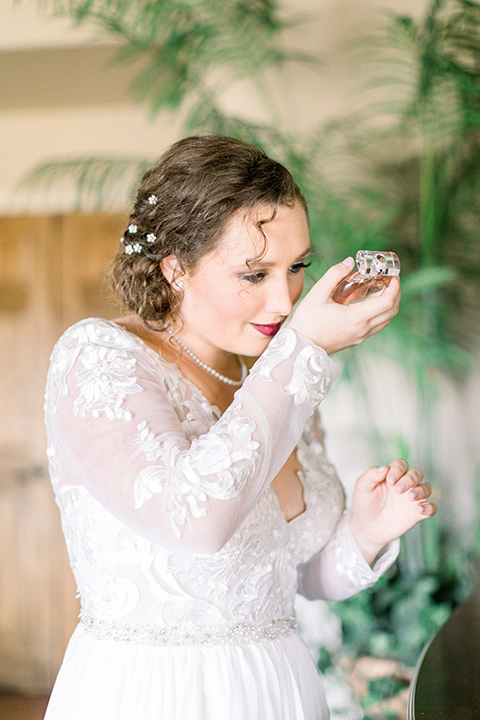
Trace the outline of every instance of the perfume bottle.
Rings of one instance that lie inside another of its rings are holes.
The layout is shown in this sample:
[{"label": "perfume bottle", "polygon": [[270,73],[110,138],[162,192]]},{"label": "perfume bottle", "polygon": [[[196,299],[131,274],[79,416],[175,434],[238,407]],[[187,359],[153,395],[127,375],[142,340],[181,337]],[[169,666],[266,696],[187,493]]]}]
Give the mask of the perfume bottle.
[{"label": "perfume bottle", "polygon": [[366,251],[362,250],[357,252],[356,257],[357,270],[351,273],[338,284],[332,295],[333,300],[341,304],[347,304],[363,300],[368,296],[381,294],[390,281],[391,277],[400,275],[400,262],[398,256],[392,252]]}]

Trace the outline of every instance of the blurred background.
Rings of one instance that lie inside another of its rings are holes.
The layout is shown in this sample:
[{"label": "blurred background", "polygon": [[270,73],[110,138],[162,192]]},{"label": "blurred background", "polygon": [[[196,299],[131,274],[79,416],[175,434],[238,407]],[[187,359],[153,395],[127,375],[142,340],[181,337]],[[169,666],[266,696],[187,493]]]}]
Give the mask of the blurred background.
[{"label": "blurred background", "polygon": [[435,519],[407,533],[399,562],[375,590],[338,605],[298,603],[302,631],[325,675],[334,718],[405,717],[408,680],[425,643],[467,596],[472,586],[470,563],[480,552],[479,454],[480,158],[480,5],[468,0],[209,0],[172,1],[156,0],[3,0],[0,13],[0,689],[47,697],[79,610],[46,468],[42,394],[51,348],[64,329],[81,317],[118,315],[103,281],[104,265],[117,249],[138,177],[176,138],[197,132],[223,132],[258,144],[290,168],[308,199],[314,259],[309,284],[329,266],[360,249],[393,250],[402,258],[402,311],[387,330],[358,349],[337,355],[342,375],[322,407],[329,454],[348,490],[363,469],[401,456],[424,469],[440,509]]}]

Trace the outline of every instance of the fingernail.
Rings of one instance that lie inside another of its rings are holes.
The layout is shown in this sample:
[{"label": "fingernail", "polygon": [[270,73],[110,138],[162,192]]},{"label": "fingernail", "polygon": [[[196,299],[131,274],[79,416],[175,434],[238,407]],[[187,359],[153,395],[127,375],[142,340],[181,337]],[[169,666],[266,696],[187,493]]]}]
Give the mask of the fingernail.
[{"label": "fingernail", "polygon": [[350,266],[348,265],[350,265],[354,262],[353,257],[347,257],[346,259],[342,261],[344,265]]},{"label": "fingernail", "polygon": [[397,481],[398,480],[397,476],[393,475],[391,475],[387,478],[387,482],[391,485],[394,485]]},{"label": "fingernail", "polygon": [[377,472],[380,473],[386,472],[385,471],[387,466],[383,465],[384,466],[380,466],[377,468]]},{"label": "fingernail", "polygon": [[395,488],[398,493],[402,493],[406,488],[406,484],[403,482],[401,482],[396,485],[396,488]]},{"label": "fingernail", "polygon": [[417,499],[419,496],[419,494],[417,490],[412,490],[410,494],[412,498],[413,499]]}]

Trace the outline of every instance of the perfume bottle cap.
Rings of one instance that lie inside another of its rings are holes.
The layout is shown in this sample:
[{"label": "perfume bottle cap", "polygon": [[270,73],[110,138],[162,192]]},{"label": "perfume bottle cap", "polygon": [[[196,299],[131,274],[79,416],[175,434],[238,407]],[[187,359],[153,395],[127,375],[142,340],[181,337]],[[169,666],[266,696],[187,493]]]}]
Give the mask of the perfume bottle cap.
[{"label": "perfume bottle cap", "polygon": [[392,252],[370,251],[361,250],[356,253],[356,263],[358,270],[362,275],[368,276],[398,276],[400,273],[400,261],[397,255]]}]

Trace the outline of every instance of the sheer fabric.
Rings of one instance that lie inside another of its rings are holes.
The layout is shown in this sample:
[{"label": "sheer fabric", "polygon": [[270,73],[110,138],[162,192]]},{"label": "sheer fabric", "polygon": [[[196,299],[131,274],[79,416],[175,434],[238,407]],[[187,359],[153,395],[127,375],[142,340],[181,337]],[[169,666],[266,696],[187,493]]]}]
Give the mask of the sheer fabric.
[{"label": "sheer fabric", "polygon": [[[46,393],[46,415],[50,472],[82,607],[81,622],[70,642],[47,712],[47,720],[121,720],[125,718],[211,720],[222,717],[237,720],[320,720],[328,717],[320,679],[307,650],[295,634],[293,603],[297,590],[309,597],[342,599],[373,583],[395,559],[398,545],[388,548],[372,570],[364,561],[349,532],[343,489],[325,456],[315,411],[335,375],[334,365],[324,351],[289,329],[281,330],[252,369],[228,410],[221,416],[196,387],[141,340],[113,322],[93,318],[76,324],[59,340],[53,352]],[[270,484],[296,445],[301,474],[306,512],[287,523]]]}]

